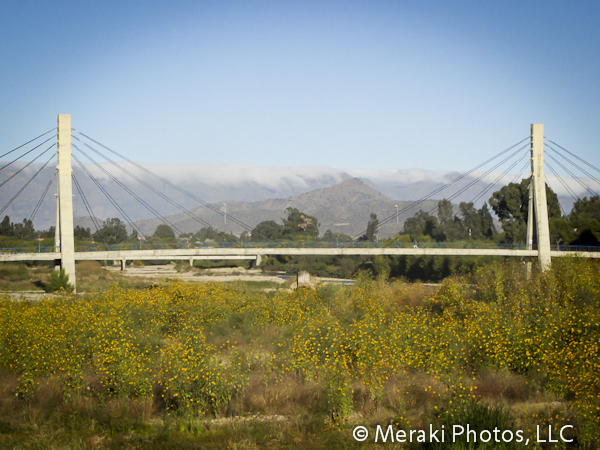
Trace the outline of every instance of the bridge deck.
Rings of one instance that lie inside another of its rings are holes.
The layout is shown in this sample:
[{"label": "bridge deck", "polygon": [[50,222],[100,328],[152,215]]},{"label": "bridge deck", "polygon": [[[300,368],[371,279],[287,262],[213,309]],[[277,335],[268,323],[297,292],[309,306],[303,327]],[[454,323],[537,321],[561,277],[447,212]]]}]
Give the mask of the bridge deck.
[{"label": "bridge deck", "polygon": [[[485,256],[538,257],[538,250],[527,250],[521,245],[497,246],[477,244],[466,245],[461,243],[459,248],[453,248],[448,245],[439,246],[434,243],[424,243],[416,248],[407,246],[399,247],[373,244],[356,246],[349,243],[343,245],[334,243],[327,246],[314,243],[304,246],[294,243],[287,245],[276,243],[269,243],[258,246],[237,246],[198,248],[132,249],[127,246],[123,248],[106,250],[102,247],[84,248],[75,252],[75,260],[130,260],[209,259],[253,259],[258,256],[281,255],[312,255],[333,256],[378,255]],[[0,261],[52,260],[60,259],[60,253],[52,251],[35,251],[42,249],[32,248],[27,251],[14,252],[18,249],[4,249],[5,253],[0,253]],[[600,258],[600,248],[594,247],[576,248],[564,246],[551,252],[551,257],[578,256],[593,258]]]}]

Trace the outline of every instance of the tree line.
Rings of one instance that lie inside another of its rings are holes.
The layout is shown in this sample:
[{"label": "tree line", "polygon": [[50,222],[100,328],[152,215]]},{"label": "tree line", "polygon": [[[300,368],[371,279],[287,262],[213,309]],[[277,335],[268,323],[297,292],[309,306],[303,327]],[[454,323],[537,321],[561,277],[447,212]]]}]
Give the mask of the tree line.
[{"label": "tree line", "polygon": [[[466,241],[508,243],[525,243],[526,239],[529,201],[529,181],[525,179],[518,183],[510,183],[492,194],[488,202],[477,209],[473,203],[463,202],[456,206],[446,199],[439,200],[435,213],[420,210],[404,221],[402,230],[395,236],[387,239],[414,242],[430,241],[445,242]],[[319,219],[290,206],[279,223],[273,220],[262,221],[250,231],[245,231],[239,236],[224,232],[211,227],[203,227],[196,232],[184,233],[177,237],[170,225],[160,224],[149,238],[150,242],[171,242],[175,240],[191,242],[236,242],[301,241],[350,242],[354,239],[345,233],[328,230],[321,235]],[[551,243],[561,245],[581,245],[598,246],[600,237],[600,200],[598,196],[579,198],[568,215],[562,214],[556,193],[546,185]],[[75,239],[79,243],[101,243],[110,245],[131,242],[139,242],[140,238],[135,230],[129,234],[126,224],[118,218],[108,218],[100,229],[93,233],[87,228],[76,226],[74,230]],[[34,245],[34,241],[44,240],[44,245],[53,245],[54,227],[44,231],[35,231],[32,221],[25,219],[20,223],[12,223],[6,215],[0,224],[0,242],[5,246],[16,243]],[[366,232],[356,239],[362,241],[378,241],[379,218],[372,212],[366,226]],[[494,215],[500,223],[500,230],[496,229]]]}]

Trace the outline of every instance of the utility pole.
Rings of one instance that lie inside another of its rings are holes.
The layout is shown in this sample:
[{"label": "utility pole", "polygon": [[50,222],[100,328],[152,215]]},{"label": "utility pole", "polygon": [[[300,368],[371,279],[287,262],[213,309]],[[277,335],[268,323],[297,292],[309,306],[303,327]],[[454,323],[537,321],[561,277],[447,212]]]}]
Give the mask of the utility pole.
[{"label": "utility pole", "polygon": [[61,254],[60,266],[69,277],[69,282],[76,288],[74,246],[73,213],[72,176],[71,156],[72,152],[71,147],[71,118],[70,114],[58,114],[57,157],[58,184],[57,191],[58,195],[56,225],[55,245],[60,248],[60,256]]}]

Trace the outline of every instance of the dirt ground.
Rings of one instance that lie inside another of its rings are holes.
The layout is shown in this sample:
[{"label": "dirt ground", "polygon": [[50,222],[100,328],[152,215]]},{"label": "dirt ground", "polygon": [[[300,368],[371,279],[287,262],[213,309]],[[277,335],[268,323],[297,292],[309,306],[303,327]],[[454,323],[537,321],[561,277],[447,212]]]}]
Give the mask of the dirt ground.
[{"label": "dirt ground", "polygon": [[261,270],[255,269],[246,269],[242,267],[226,268],[195,269],[183,272],[176,272],[174,263],[165,265],[139,266],[130,265],[122,272],[119,266],[105,266],[106,270],[118,272],[127,277],[156,278],[170,278],[185,281],[206,282],[213,281],[223,282],[239,280],[246,281],[271,281],[279,283],[284,283],[289,280],[273,275],[265,275]]},{"label": "dirt ground", "polygon": [[[104,266],[107,270],[121,273],[123,275],[129,277],[152,278],[169,278],[195,282],[230,282],[238,280],[245,281],[265,281],[283,284],[289,282],[290,280],[295,281],[295,277],[292,277],[282,272],[275,274],[265,274],[261,269],[246,269],[242,267],[225,268],[193,269],[189,271],[179,272],[175,271],[175,263],[164,265],[142,266],[128,265],[124,271],[121,270],[119,265],[109,266]],[[330,278],[313,277],[312,279],[318,283],[336,283],[353,284],[353,280],[346,280]]]}]

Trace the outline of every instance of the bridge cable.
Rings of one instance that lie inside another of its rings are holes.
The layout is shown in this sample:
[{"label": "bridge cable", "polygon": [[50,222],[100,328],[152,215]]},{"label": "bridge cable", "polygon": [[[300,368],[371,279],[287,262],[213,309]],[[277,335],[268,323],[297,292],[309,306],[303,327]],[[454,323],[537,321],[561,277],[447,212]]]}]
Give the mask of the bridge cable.
[{"label": "bridge cable", "polygon": [[546,155],[556,163],[564,170],[577,182],[586,190],[593,196],[597,196],[598,194],[593,191],[587,186],[557,159],[552,156],[553,155],[549,153]]},{"label": "bridge cable", "polygon": [[[73,128],[74,131],[99,145],[105,149],[133,165],[139,169],[187,196],[198,202],[209,209],[223,216],[226,214],[224,212],[207,202],[197,197],[193,194],[181,188],[162,177],[156,174],[135,162],[79,131]],[[238,225],[247,231],[252,232],[254,228],[233,216],[230,213],[227,217],[230,221]],[[210,228],[214,228],[214,227],[188,210],[182,207],[185,213],[188,215],[192,214],[196,220]],[[97,153],[108,161],[116,165],[118,165],[104,155],[75,136],[72,136]],[[261,233],[257,234],[268,240],[268,238]],[[120,165],[121,170],[126,171]],[[135,175],[129,175],[137,179]],[[171,200],[167,197],[167,201],[171,202]],[[229,238],[226,234],[225,239]]]},{"label": "bridge cable", "polygon": [[[519,178],[521,178],[523,173],[527,167],[531,165],[530,161],[526,161],[525,165],[521,168],[521,170],[517,173],[513,179],[512,178],[511,184],[515,184]],[[530,176],[526,178],[529,180],[530,180],[531,176]]]},{"label": "bridge cable", "polygon": [[[429,199],[434,195],[438,193],[464,178],[485,165],[516,147],[531,138],[528,135],[527,137],[485,161],[472,169],[464,173],[418,200],[411,203],[396,213],[391,215],[379,222],[378,226],[384,225],[391,221],[396,219],[397,215],[405,212],[411,209]],[[366,233],[366,229],[354,237],[355,239],[365,234]],[[517,152],[522,150],[521,147]]]},{"label": "bridge cable", "polygon": [[[518,150],[492,168],[485,172],[455,193],[446,199],[451,201],[470,188],[482,180],[482,179],[511,158],[520,151],[529,145],[527,144]],[[476,196],[477,200],[482,196],[498,182],[498,180],[506,176],[510,170],[524,158],[527,154],[526,152],[524,155],[510,166],[503,172],[491,183],[481,192]],[[432,215],[439,207],[439,203],[427,213]],[[474,202],[475,200],[471,201]]]},{"label": "bridge cable", "polygon": [[[498,163],[494,166],[486,171],[453,194],[447,199],[451,201],[467,190],[482,180],[483,178],[491,173],[500,166],[508,161],[517,154],[524,149],[530,145],[526,144],[513,153],[503,160]],[[505,176],[507,172],[506,172],[501,175]]]},{"label": "bridge cable", "polygon": [[32,152],[44,144],[48,142],[54,138],[52,137],[50,137],[50,138],[43,142],[39,144],[35,147],[17,158],[0,168],[0,171],[9,166],[23,157]]},{"label": "bridge cable", "polygon": [[[433,191],[426,197],[427,199],[458,181],[481,167],[497,157],[498,157],[505,153],[529,138],[526,138],[506,150],[476,167],[465,173],[443,186]],[[517,154],[530,144],[526,144],[497,164],[489,170],[473,180],[448,199],[452,199],[466,190],[481,180],[482,178]],[[417,204],[423,202],[420,200],[406,208],[403,208],[403,211],[411,208]],[[395,214],[393,214],[386,220],[389,221],[395,218]]]},{"label": "bridge cable", "polygon": [[142,199],[130,189],[121,182],[109,172],[98,163],[92,159],[89,155],[79,148],[74,144],[71,145],[90,160],[93,164],[107,175],[116,183],[153,214],[161,221],[165,224],[169,226],[179,234],[184,234],[177,227],[159,213],[151,206],[147,202]]},{"label": "bridge cable", "polygon": [[46,195],[56,176],[57,172],[55,171],[37,203],[29,219],[29,220],[33,222],[41,206]]},{"label": "bridge cable", "polygon": [[[546,160],[545,164],[548,168],[554,175],[559,181],[572,198],[574,202],[580,199],[579,198],[579,197],[572,189],[562,178],[552,166]],[[546,179],[546,182],[548,182],[548,179]]]},{"label": "bridge cable", "polygon": [[567,191],[574,201],[580,200],[579,196],[565,181],[549,163],[548,161],[545,161],[545,164],[556,177]]},{"label": "bridge cable", "polygon": [[[560,202],[561,201],[558,201],[559,207],[562,213],[562,215],[566,217],[567,216],[566,212]],[[546,176],[545,182],[551,190],[552,190],[556,193],[550,184],[549,180]],[[554,172],[553,169],[550,169],[550,170]],[[548,166],[549,168],[551,167],[549,166]]]},{"label": "bridge cable", "polygon": [[91,206],[88,201],[76,177],[74,173],[72,173],[72,177],[73,183],[76,188],[92,222],[97,231],[99,232],[101,227],[99,221],[93,213]]},{"label": "bridge cable", "polygon": [[79,139],[75,136],[72,136],[84,145],[102,157],[107,161],[120,169],[125,173],[167,201],[178,208],[181,211],[193,219],[199,222],[207,227],[214,228],[210,224],[187,209],[166,195],[162,193],[155,188],[138,177],[120,165],[104,155],[100,152]]},{"label": "bridge cable", "polygon": [[35,158],[20,169],[8,178],[1,183],[0,182],[0,187],[4,186],[7,183],[20,173],[49,150],[57,144],[55,143],[54,143]]},{"label": "bridge cable", "polygon": [[[561,201],[558,201],[559,207],[562,213],[562,215],[566,217],[567,216],[566,212],[560,202]],[[547,180],[546,182],[550,188],[551,190],[552,188],[549,182]]]},{"label": "bridge cable", "polygon": [[0,159],[4,158],[7,155],[17,150],[47,134],[56,130],[56,127],[52,129],[29,141],[14,149],[2,155],[0,155]]},{"label": "bridge cable", "polygon": [[[224,212],[205,201],[197,197],[193,194],[175,185],[164,178],[154,173],[148,169],[113,150],[81,132],[77,130],[73,129],[74,131],[91,140],[102,147],[133,165],[146,173],[159,180],[189,197],[197,201],[203,205],[223,216]],[[245,228],[249,231],[251,231],[252,227],[235,218],[235,217],[230,214],[226,217],[233,222]],[[105,156],[104,158],[108,160]]]},{"label": "bridge cable", "polygon": [[546,147],[572,165],[578,169],[583,173],[600,185],[600,179],[597,178],[593,175],[589,173],[578,165],[547,144],[546,143]]},{"label": "bridge cable", "polygon": [[[475,197],[470,203],[475,203],[482,197],[492,188],[511,170],[529,154],[525,153],[522,157],[512,164],[508,169],[495,179],[492,183],[488,185],[488,187]],[[523,169],[521,169],[517,175],[517,178],[521,174]],[[530,163],[527,160],[524,167],[525,167]]]},{"label": "bridge cable", "polygon": [[577,159],[590,167],[600,173],[600,169],[589,163],[578,156],[551,140],[544,137],[544,139],[550,142],[566,152]]},{"label": "bridge cable", "polygon": [[131,219],[127,214],[116,202],[108,192],[101,184],[89,171],[81,162],[75,155],[72,155],[73,159],[77,162],[82,169],[95,184],[113,205],[122,216],[132,228],[147,240],[148,238],[141,230]]},{"label": "bridge cable", "polygon": [[[224,212],[218,208],[203,200],[188,191],[185,190],[172,183],[166,179],[154,173],[148,169],[106,146],[83,133],[77,130],[73,129],[74,131],[99,145],[105,149],[133,165],[153,177],[161,181],[169,186],[201,204],[224,217]],[[235,223],[248,231],[252,231],[254,228],[228,213],[227,217],[231,222]]]},{"label": "bridge cable", "polygon": [[28,186],[36,177],[46,166],[56,155],[54,153],[43,166],[29,179],[26,183],[9,201],[1,210],[0,208],[0,216],[13,202]]}]

